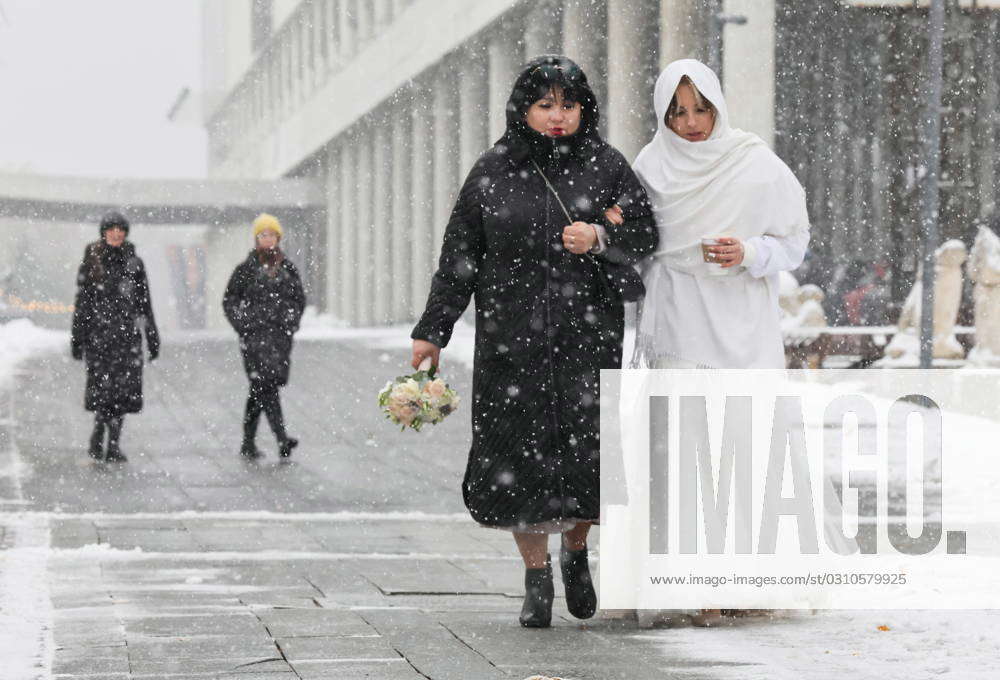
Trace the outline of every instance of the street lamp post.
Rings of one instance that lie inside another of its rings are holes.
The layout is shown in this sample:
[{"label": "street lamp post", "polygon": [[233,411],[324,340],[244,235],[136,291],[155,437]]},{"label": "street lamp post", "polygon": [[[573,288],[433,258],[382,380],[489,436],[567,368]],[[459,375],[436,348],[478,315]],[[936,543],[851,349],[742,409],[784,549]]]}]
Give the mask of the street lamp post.
[{"label": "street lamp post", "polygon": [[938,239],[939,188],[938,183],[940,156],[941,114],[944,22],[945,18],[944,0],[931,0],[929,15],[928,97],[925,124],[926,162],[922,208],[922,217],[924,241],[922,263],[922,290],[920,332],[920,368],[931,368],[933,356],[933,315],[935,268],[935,255]]},{"label": "street lamp post", "polygon": [[721,2],[715,2],[709,11],[708,54],[707,64],[718,76],[721,82],[723,78],[722,66],[723,32],[726,24],[743,25],[747,24],[747,16],[726,14],[721,11]]}]

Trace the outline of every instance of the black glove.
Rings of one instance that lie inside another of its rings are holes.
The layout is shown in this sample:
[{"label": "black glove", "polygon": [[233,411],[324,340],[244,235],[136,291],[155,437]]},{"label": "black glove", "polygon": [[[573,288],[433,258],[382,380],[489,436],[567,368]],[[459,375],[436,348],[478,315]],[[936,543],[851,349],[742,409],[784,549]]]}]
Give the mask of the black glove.
[{"label": "black glove", "polygon": [[149,346],[149,358],[150,362],[155,361],[159,356],[159,345]]},{"label": "black glove", "polygon": [[82,360],[84,357],[83,347],[75,344],[71,346],[71,352],[73,359],[78,360]]}]

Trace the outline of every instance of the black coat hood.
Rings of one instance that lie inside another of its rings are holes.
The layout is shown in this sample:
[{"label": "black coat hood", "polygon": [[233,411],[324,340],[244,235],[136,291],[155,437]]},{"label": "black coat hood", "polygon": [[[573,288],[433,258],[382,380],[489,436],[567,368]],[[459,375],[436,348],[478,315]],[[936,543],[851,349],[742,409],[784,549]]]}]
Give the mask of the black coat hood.
[{"label": "black coat hood", "polygon": [[[557,153],[582,157],[592,156],[606,145],[598,132],[600,116],[597,99],[582,69],[569,58],[561,55],[543,55],[532,60],[525,66],[515,82],[506,106],[507,127],[504,134],[496,143],[497,152],[507,152],[512,163],[519,165],[531,157],[537,160],[546,160]],[[583,110],[580,128],[574,135],[557,139],[550,138],[535,131],[526,124],[525,117],[530,106],[557,86],[562,88],[566,97],[581,104]]]}]

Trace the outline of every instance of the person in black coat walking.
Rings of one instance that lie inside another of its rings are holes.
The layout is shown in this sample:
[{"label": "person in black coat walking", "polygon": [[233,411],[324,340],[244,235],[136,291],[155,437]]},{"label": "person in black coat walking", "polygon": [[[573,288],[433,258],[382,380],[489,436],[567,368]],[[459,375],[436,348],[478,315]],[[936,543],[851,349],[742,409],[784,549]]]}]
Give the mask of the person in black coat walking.
[{"label": "person in black coat walking", "polygon": [[249,459],[256,459],[262,455],[255,445],[256,432],[261,412],[265,413],[279,446],[280,457],[288,458],[299,441],[286,433],[278,389],[288,383],[293,335],[298,330],[305,303],[305,295],[297,269],[278,246],[283,233],[280,223],[274,216],[262,214],[252,223],[256,247],[231,275],[223,300],[223,307],[227,318],[239,336],[244,365],[250,384],[243,422],[244,433],[240,454]]},{"label": "person in black coat walking", "polygon": [[[645,192],[625,158],[598,136],[598,104],[582,70],[565,56],[542,56],[530,62],[516,81],[507,106],[507,130],[501,139],[481,156],[467,177],[446,230],[440,258],[424,313],[412,333],[414,367],[429,356],[435,365],[470,297],[475,296],[476,328],[472,405],[473,438],[463,485],[464,502],[478,523],[512,531],[526,567],[526,593],[520,619],[523,626],[544,627],[550,624],[553,586],[546,534],[562,533],[560,560],[570,612],[581,619],[592,616],[597,606],[587,560],[587,532],[599,516],[599,369],[620,368],[624,325],[621,279],[634,283],[638,274],[629,266],[656,248],[657,236]],[[623,224],[607,223],[603,211],[616,204],[622,208]]]},{"label": "person in black coat walking", "polygon": [[[143,262],[136,254],[134,245],[127,240],[130,226],[126,218],[116,211],[104,216],[100,224],[101,239],[88,245],[78,272],[76,296],[71,335],[71,351],[75,359],[85,359],[87,372],[84,408],[95,413],[95,423],[89,446],[89,455],[95,459],[123,462],[128,460],[119,447],[124,415],[141,411],[143,404],[143,370],[142,337],[144,332],[150,361],[159,356],[160,342],[152,308],[148,281]],[[108,434],[106,453],[103,449],[105,429]]]}]

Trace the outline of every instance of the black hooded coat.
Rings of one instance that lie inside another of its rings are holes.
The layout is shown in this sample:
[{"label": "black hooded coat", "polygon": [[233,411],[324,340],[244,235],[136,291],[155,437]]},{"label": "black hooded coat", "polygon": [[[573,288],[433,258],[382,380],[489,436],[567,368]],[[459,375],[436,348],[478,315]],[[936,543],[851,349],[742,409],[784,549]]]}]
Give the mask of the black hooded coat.
[{"label": "black hooded coat", "polygon": [[284,256],[270,271],[259,260],[256,250],[252,250],[244,261],[236,267],[229,281],[223,300],[223,306],[226,317],[239,336],[245,371],[250,381],[278,385],[286,385],[289,377],[293,335],[298,329],[305,306],[305,294],[297,268]]},{"label": "black hooded coat", "polygon": [[148,281],[143,262],[136,254],[134,245],[126,240],[120,247],[112,247],[102,240],[88,245],[78,273],[78,284],[71,333],[71,346],[74,357],[85,358],[87,371],[85,398],[85,408],[112,417],[141,411],[143,404],[143,370],[142,335],[144,331],[151,360],[158,357],[160,342],[151,304]]},{"label": "black hooded coat", "polygon": [[[599,515],[599,370],[620,368],[624,325],[623,301],[609,290],[598,261],[632,264],[655,249],[657,235],[645,192],[623,155],[599,138],[597,102],[580,68],[564,57],[540,57],[529,64],[516,82],[507,107],[507,128],[503,137],[477,160],[462,188],[446,230],[439,262],[424,313],[410,336],[445,348],[456,322],[474,296],[476,316],[473,392],[471,400],[473,438],[463,485],[463,498],[473,518],[480,524],[510,528],[564,519],[597,520]],[[553,139],[536,133],[523,120],[528,107],[555,85],[562,86],[568,97],[583,104],[581,127],[574,136]],[[533,164],[532,159],[542,168],[575,220],[606,225],[609,245],[602,255],[575,255],[563,248],[561,234],[569,222]],[[604,210],[616,203],[622,207],[626,223],[615,227],[604,220]]]}]

